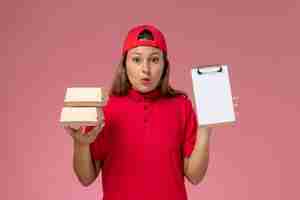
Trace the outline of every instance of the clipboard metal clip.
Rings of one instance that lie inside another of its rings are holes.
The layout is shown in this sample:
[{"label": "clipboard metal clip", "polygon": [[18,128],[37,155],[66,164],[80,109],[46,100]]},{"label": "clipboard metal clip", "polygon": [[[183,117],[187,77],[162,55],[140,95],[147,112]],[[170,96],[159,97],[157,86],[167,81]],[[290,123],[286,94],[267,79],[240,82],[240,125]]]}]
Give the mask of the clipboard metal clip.
[{"label": "clipboard metal clip", "polygon": [[219,72],[223,72],[223,69],[221,64],[214,64],[216,65],[211,65],[199,66],[195,67],[197,68],[197,72],[199,75],[213,73]]}]

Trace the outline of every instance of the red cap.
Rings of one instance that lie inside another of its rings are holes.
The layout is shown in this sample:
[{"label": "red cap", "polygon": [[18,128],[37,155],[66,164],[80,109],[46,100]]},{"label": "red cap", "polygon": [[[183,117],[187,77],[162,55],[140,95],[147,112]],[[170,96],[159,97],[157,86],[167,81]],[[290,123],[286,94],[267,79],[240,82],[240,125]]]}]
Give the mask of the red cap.
[{"label": "red cap", "polygon": [[[149,25],[140,25],[131,29],[128,33],[123,45],[123,49],[122,53],[124,54],[130,49],[139,46],[151,46],[156,47],[160,49],[166,54],[167,52],[167,48],[165,38],[161,31],[159,31],[156,27]],[[146,31],[146,32],[151,34],[152,38],[150,39],[139,39],[140,34],[141,34]]]}]

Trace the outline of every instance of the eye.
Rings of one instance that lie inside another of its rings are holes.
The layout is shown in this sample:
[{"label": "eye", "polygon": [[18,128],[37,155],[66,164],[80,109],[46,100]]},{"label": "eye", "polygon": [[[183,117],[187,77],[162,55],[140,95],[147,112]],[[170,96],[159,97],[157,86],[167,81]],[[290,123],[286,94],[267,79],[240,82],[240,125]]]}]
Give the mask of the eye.
[{"label": "eye", "polygon": [[138,57],[134,57],[133,56],[132,61],[136,63],[140,63],[141,61],[142,60]]},{"label": "eye", "polygon": [[152,57],[151,62],[156,63],[156,64],[159,63],[160,59],[159,57]]}]

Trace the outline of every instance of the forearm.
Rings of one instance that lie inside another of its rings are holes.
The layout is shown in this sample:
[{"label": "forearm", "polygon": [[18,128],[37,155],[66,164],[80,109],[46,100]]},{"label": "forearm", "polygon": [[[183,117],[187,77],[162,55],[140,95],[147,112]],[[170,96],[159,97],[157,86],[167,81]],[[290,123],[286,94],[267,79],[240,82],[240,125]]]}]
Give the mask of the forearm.
[{"label": "forearm", "polygon": [[96,172],[91,156],[90,152],[89,145],[80,145],[78,142],[77,144],[74,140],[74,146],[73,165],[74,171],[82,185],[87,186],[91,184],[96,178]]},{"label": "forearm", "polygon": [[204,177],[206,173],[208,167],[209,161],[209,147],[210,131],[212,130],[205,128],[198,128],[197,133],[197,138],[196,143],[194,147],[194,149],[190,157],[189,157],[187,170],[186,174],[189,180],[194,184],[198,184]]}]

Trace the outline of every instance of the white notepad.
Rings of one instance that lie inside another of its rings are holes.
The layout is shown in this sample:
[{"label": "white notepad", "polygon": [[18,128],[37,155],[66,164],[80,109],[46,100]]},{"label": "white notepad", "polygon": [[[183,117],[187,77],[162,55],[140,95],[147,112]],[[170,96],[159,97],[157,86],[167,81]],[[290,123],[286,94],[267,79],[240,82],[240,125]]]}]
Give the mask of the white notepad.
[{"label": "white notepad", "polygon": [[236,121],[234,110],[232,95],[231,90],[230,79],[228,69],[228,65],[206,65],[208,66],[194,67],[191,71],[193,90],[195,100],[198,123],[200,126],[203,125],[207,126],[218,125],[226,123],[232,123]]},{"label": "white notepad", "polygon": [[71,88],[67,88],[64,101],[64,106],[67,107],[97,107],[104,106],[105,102],[106,96],[102,88],[96,87],[73,87]]}]

